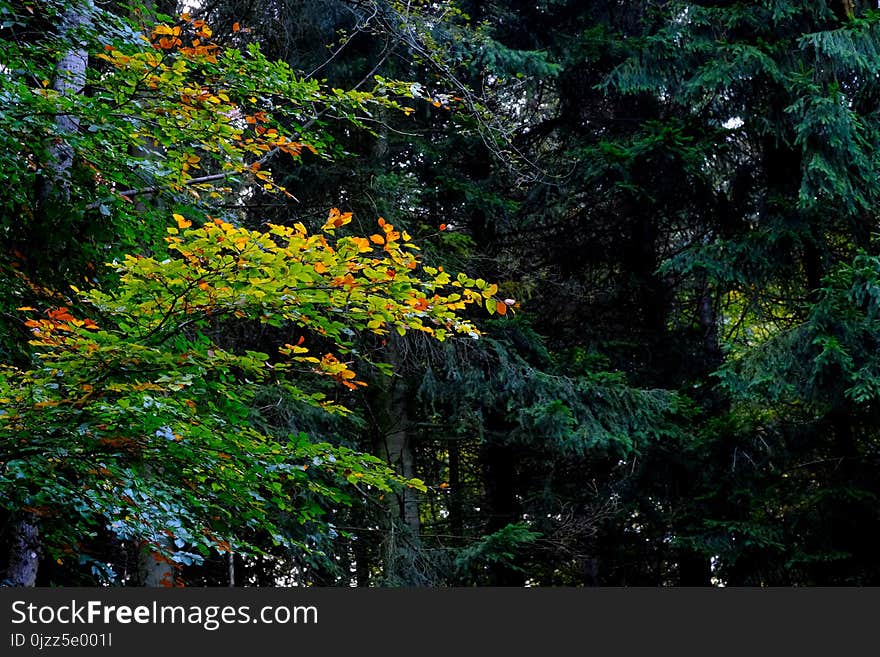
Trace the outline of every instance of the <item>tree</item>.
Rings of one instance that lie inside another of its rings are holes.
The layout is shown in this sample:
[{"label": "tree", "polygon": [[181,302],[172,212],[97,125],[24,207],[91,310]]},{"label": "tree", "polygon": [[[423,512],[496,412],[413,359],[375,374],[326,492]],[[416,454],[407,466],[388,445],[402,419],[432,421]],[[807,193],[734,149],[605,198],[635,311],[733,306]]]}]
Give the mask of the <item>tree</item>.
[{"label": "tree", "polygon": [[[673,453],[643,462],[647,470],[634,489],[652,501],[639,506],[639,534],[651,531],[642,519],[651,517],[657,536],[702,558],[697,583],[708,582],[710,557],[720,578],[732,584],[872,581],[872,568],[863,569],[858,542],[847,530],[837,530],[837,540],[824,541],[830,526],[843,527],[843,499],[866,486],[858,457],[844,445],[869,439],[870,431],[838,404],[820,411],[804,396],[797,401],[811,410],[801,415],[776,396],[762,397],[759,385],[746,400],[727,373],[754,358],[766,366],[758,376],[766,382],[783,369],[805,367],[807,362],[772,365],[760,357],[764,340],[786,342],[817,309],[824,277],[852,259],[858,248],[872,249],[870,226],[876,211],[876,87],[865,66],[873,67],[876,14],[864,6],[845,13],[838,4],[784,3],[765,7],[708,3],[675,3],[645,14],[638,47],[613,69],[602,86],[611,96],[647,100],[657,108],[659,122],[643,123],[642,133],[655,133],[652,149],[667,166],[676,158],[689,163],[689,192],[682,201],[643,187],[653,217],[659,205],[674,232],[660,242],[673,247],[666,258],[656,261],[656,273],[677,286],[666,290],[668,324],[700,327],[705,338],[703,363],[690,378],[705,411],[704,428]],[[851,469],[824,471],[824,459],[839,452]],[[680,486],[663,485],[664,462],[679,472]],[[645,152],[642,139],[613,155]],[[724,385],[715,389],[712,371],[721,366]],[[801,494],[805,476],[819,492]],[[873,525],[871,514],[860,514],[861,521]],[[682,309],[694,309],[690,323]]]},{"label": "tree", "polygon": [[[26,366],[7,367],[3,385],[4,487],[7,513],[38,515],[46,528],[40,542],[59,565],[74,556],[100,579],[125,577],[104,568],[83,537],[100,553],[108,541],[147,541],[159,559],[185,565],[201,560],[210,549],[256,555],[268,544],[300,544],[280,529],[282,523],[318,523],[324,506],[346,502],[338,481],[387,490],[394,477],[373,458],[299,437],[260,433],[247,421],[256,390],[269,382],[291,402],[342,412],[343,406],[298,386],[299,369],[326,374],[346,389],[362,385],[341,355],[352,354],[354,333],[419,330],[441,340],[451,333],[477,331],[455,313],[491,296],[486,283],[428,268],[418,277],[419,262],[409,234],[381,219],[375,234],[327,240],[352,220],[351,214],[332,210],[319,235],[309,235],[302,224],[249,231],[214,216],[201,229],[185,230],[229,197],[247,192],[236,180],[246,179],[271,192],[290,197],[264,165],[276,154],[297,158],[304,149],[318,154],[329,148],[315,122],[330,115],[362,126],[358,111],[370,104],[408,111],[379,88],[376,93],[322,89],[316,82],[297,78],[287,66],[266,60],[255,45],[244,52],[213,44],[209,26],[188,16],[158,24],[144,35],[120,18],[94,9],[92,31],[84,20],[56,38],[84,44],[102,65],[88,70],[88,93],[68,94],[31,81],[44,61],[28,62],[29,52],[43,52],[47,42],[13,37],[15,60],[2,80],[16,101],[8,111],[7,162],[24,161],[17,175],[34,186],[9,190],[4,204],[28,215],[43,197],[38,184],[40,163],[64,161],[54,177],[70,180],[56,219],[88,237],[81,251],[63,265],[21,250],[8,265],[11,276],[32,288],[28,299],[18,297],[19,312],[46,310],[25,324],[34,333],[32,361]],[[265,353],[224,345],[224,330],[249,322],[274,328],[301,327],[300,343],[281,348],[286,364]],[[116,258],[112,276],[94,276],[108,291],[69,292],[41,287],[90,269],[91,248],[112,257],[136,246],[149,254]],[[21,226],[6,225],[6,234],[24,249],[43,225],[38,218]],[[17,12],[5,6],[12,28],[33,27],[32,6]],[[306,335],[327,349],[322,358],[305,352]],[[115,222],[111,244],[96,240]],[[13,583],[33,584],[34,569]],[[88,306],[99,315],[84,318],[77,309]],[[154,258],[166,240],[169,258]],[[174,225],[167,227],[167,206],[174,208]],[[14,567],[21,541],[15,541],[10,565]],[[131,211],[131,198],[151,198]],[[57,116],[67,117],[59,142]],[[50,2],[47,13],[67,8]]]}]

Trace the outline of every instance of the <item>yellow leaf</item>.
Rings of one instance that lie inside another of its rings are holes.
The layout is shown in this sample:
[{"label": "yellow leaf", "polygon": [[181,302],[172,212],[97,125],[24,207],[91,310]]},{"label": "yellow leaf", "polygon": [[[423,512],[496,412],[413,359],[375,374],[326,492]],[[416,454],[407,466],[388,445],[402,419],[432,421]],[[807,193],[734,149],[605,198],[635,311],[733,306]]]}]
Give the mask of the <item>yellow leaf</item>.
[{"label": "yellow leaf", "polygon": [[[183,229],[188,228],[192,226],[192,222],[185,219],[182,215],[178,214],[173,214],[173,217],[177,223],[179,229]],[[178,231],[174,231],[175,233]]]}]

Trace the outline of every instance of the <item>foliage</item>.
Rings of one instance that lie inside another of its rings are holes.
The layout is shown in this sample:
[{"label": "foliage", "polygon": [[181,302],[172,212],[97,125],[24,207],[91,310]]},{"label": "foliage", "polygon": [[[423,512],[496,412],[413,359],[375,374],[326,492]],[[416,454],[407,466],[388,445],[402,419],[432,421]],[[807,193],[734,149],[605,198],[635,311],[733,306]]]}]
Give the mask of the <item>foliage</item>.
[{"label": "foliage", "polygon": [[[329,122],[342,121],[363,130],[376,108],[410,110],[399,105],[380,83],[371,91],[328,89],[313,79],[304,79],[282,62],[268,61],[255,43],[243,50],[217,45],[208,25],[187,15],[141,30],[121,17],[85,4],[90,24],[71,37],[87,47],[91,61],[84,94],[62,95],[49,84],[55,78],[53,52],[64,52],[71,44],[50,32],[38,33],[42,22],[63,11],[65,3],[51,1],[41,8],[45,15],[6,8],[11,18],[5,30],[2,86],[4,135],[2,145],[9,183],[0,196],[4,237],[19,253],[10,264],[47,282],[100,275],[94,264],[111,256],[150,248],[163,235],[164,223],[154,220],[154,212],[188,206],[221,215],[217,208],[256,189],[292,197],[291,193],[273,179],[269,161],[284,158],[300,159],[303,151],[330,158],[339,152],[325,128]],[[61,138],[76,156],[69,195],[61,203],[42,208],[38,191],[47,174],[48,145]],[[59,133],[58,116],[75,117],[79,129],[72,133]],[[77,236],[77,249],[65,239],[68,234]]]},{"label": "foliage", "polygon": [[480,583],[480,574],[499,564],[518,570],[524,569],[516,563],[518,555],[524,545],[528,545],[539,539],[540,534],[531,530],[525,525],[521,523],[508,525],[493,533],[485,536],[461,552],[455,559],[456,576],[465,581]]},{"label": "foliage", "polygon": [[[82,301],[94,306],[98,320],[76,318],[66,308],[48,309],[47,318],[29,320],[38,365],[30,371],[8,371],[4,383],[3,431],[7,438],[5,482],[7,509],[32,508],[47,518],[79,519],[80,530],[105,524],[121,539],[167,535],[178,549],[170,558],[188,566],[192,548],[234,544],[239,552],[257,549],[247,534],[261,531],[283,542],[272,521],[279,513],[292,514],[301,521],[313,520],[322,509],[313,501],[301,508],[293,502],[300,486],[334,504],[346,500],[344,492],[305,473],[311,463],[349,481],[386,491],[391,473],[374,458],[307,442],[302,436],[263,436],[244,423],[256,388],[268,380],[280,386],[290,398],[335,411],[344,409],[318,392],[305,392],[296,382],[304,372],[326,375],[351,389],[364,385],[346,363],[330,352],[319,358],[304,347],[305,337],[279,348],[280,357],[254,352],[235,353],[210,340],[210,330],[222,321],[251,319],[276,326],[297,327],[351,355],[351,337],[359,331],[420,330],[442,340],[448,331],[477,335],[475,327],[457,317],[454,311],[490,296],[469,287],[478,283],[429,268],[434,275],[421,281],[412,275],[418,264],[408,237],[381,219],[382,235],[341,237],[332,245],[324,235],[307,235],[303,227],[272,226],[270,233],[255,233],[218,221],[187,231],[190,222],[179,215],[168,239],[173,258],[130,257],[115,266],[120,282],[110,294],[96,289],[80,293]],[[333,210],[324,228],[330,235],[352,218]],[[463,291],[440,295],[445,286]],[[379,258],[372,244],[382,244]]]},{"label": "foliage", "polygon": [[[404,110],[379,88],[371,92],[328,89],[299,77],[284,63],[266,61],[255,44],[242,51],[217,45],[207,24],[186,14],[140,33],[127,21],[84,4],[90,25],[69,38],[91,47],[96,66],[89,69],[88,92],[69,97],[50,86],[52,59],[46,53],[71,46],[33,32],[37,22],[65,10],[64,4],[48,3],[39,16],[32,7],[3,7],[12,36],[4,66],[4,163],[22,163],[7,173],[20,178],[3,192],[4,218],[21,212],[28,220],[3,223],[5,239],[24,250],[14,252],[9,274],[31,286],[27,301],[46,307],[42,315],[24,322],[33,334],[30,366],[5,366],[1,384],[4,510],[40,517],[45,547],[54,559],[93,563],[88,544],[108,533],[119,541],[141,541],[178,567],[200,562],[212,551],[258,554],[278,544],[310,549],[301,533],[284,528],[321,522],[329,507],[350,503],[353,490],[365,495],[397,485],[424,487],[418,479],[402,479],[375,457],[284,432],[283,426],[261,433],[248,421],[256,394],[270,384],[290,403],[310,404],[332,412],[347,412],[343,404],[326,396],[310,378],[320,374],[350,391],[365,385],[349,366],[359,358],[353,342],[358,333],[418,330],[441,340],[454,333],[479,334],[458,312],[474,303],[498,312],[494,285],[421,265],[410,235],[380,218],[377,233],[334,238],[353,217],[333,208],[320,234],[309,234],[302,223],[252,232],[215,216],[223,200],[247,193],[246,183],[292,199],[264,165],[277,154],[298,159],[303,150],[329,157],[335,150],[323,122],[342,119],[362,129],[370,105]],[[250,322],[300,334],[272,355],[223,343],[228,326]],[[39,293],[37,281],[58,284],[94,259],[134,249],[148,254],[114,257],[111,277],[96,272],[86,280],[106,283],[85,291]],[[70,181],[47,181],[58,197],[47,209],[36,190],[50,172],[48,143],[62,139],[75,155]],[[87,239],[71,261],[59,262],[53,249],[39,251],[41,236],[69,249],[69,228],[85,232]],[[77,117],[78,131],[65,133],[53,119],[61,115]],[[319,356],[302,345],[314,340]],[[172,227],[164,221],[174,207]]]},{"label": "foliage", "polygon": [[[696,3],[447,1],[433,2],[222,0],[173,17],[173,1],[119,9],[71,0],[1,2],[0,193],[2,362],[3,485],[9,518],[37,517],[53,556],[41,565],[57,581],[80,581],[89,567],[108,579],[123,578],[129,539],[149,540],[195,582],[224,582],[230,547],[247,582],[353,585],[788,585],[877,583],[877,340],[878,88],[877,10],[865,2]],[[85,48],[90,63],[82,92],[70,93],[57,63]],[[65,147],[74,155],[69,168],[55,166]]]}]

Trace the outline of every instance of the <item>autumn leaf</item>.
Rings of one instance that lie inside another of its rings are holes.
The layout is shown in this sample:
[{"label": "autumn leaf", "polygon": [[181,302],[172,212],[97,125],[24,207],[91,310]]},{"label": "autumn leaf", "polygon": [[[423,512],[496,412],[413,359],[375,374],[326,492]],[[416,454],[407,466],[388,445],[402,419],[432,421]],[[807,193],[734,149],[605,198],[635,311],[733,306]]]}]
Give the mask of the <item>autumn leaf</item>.
[{"label": "autumn leaf", "polygon": [[490,298],[497,294],[498,290],[498,284],[491,284],[482,291],[483,296],[486,298]]},{"label": "autumn leaf", "polygon": [[369,239],[357,236],[349,238],[357,247],[359,253],[370,252],[371,248],[369,244]]},{"label": "autumn leaf", "polygon": [[351,222],[352,218],[352,212],[341,213],[338,208],[332,208],[329,212],[328,218],[322,228],[325,231],[331,231],[336,229]]},{"label": "autumn leaf", "polygon": [[66,307],[62,307],[47,311],[48,317],[53,320],[59,322],[63,321],[66,322],[71,322],[75,321],[75,317],[71,315]]},{"label": "autumn leaf", "polygon": [[185,219],[182,215],[178,214],[173,214],[173,218],[176,220],[178,228],[183,229],[188,228],[192,226],[192,222]]}]

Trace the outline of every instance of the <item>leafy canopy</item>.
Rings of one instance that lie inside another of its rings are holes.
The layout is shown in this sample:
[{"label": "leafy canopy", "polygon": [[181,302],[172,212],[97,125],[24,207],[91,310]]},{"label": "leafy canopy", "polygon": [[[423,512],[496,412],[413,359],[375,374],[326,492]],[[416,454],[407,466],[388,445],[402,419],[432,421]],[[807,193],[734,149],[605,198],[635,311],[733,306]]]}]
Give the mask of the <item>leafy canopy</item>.
[{"label": "leafy canopy", "polygon": [[[18,249],[3,257],[2,272],[31,334],[29,363],[0,370],[0,486],[5,511],[38,515],[45,547],[60,563],[74,555],[100,578],[120,578],[92,557],[91,547],[107,539],[137,539],[177,566],[198,563],[213,551],[258,554],[271,544],[311,550],[304,528],[323,522],[325,512],[360,496],[401,486],[425,487],[421,480],[400,478],[378,458],[290,433],[284,426],[260,426],[252,421],[256,397],[270,387],[294,402],[345,414],[346,407],[326,391],[350,392],[364,386],[352,367],[370,360],[357,350],[359,336],[419,331],[441,341],[454,334],[480,335],[462,313],[469,305],[505,313],[494,284],[423,265],[409,234],[381,218],[374,234],[344,234],[353,215],[333,208],[318,234],[298,222],[253,231],[240,226],[233,206],[255,190],[292,198],[268,169],[272,157],[334,156],[338,151],[324,126],[330,119],[365,129],[373,107],[410,112],[393,99],[383,81],[371,91],[329,89],[296,75],[287,64],[268,61],[254,45],[243,51],[214,44],[209,26],[186,15],[140,32],[137,26],[90,5],[81,5],[89,18],[75,34],[38,33],[39,20],[55,18],[67,5],[48,1],[41,17],[31,7],[0,4],[12,34],[3,55],[0,155],[10,175],[0,194],[0,233]],[[91,61],[83,94],[67,95],[52,87],[56,53],[85,46]],[[290,335],[270,353],[244,348],[224,331],[236,327],[270,327],[272,336]],[[50,180],[53,142],[70,147],[75,164],[64,180]],[[78,131],[62,131],[58,116],[76,117]],[[56,195],[46,207],[36,190],[46,184]],[[102,275],[92,263],[109,258],[111,275]],[[69,285],[87,271],[88,290]]]}]

